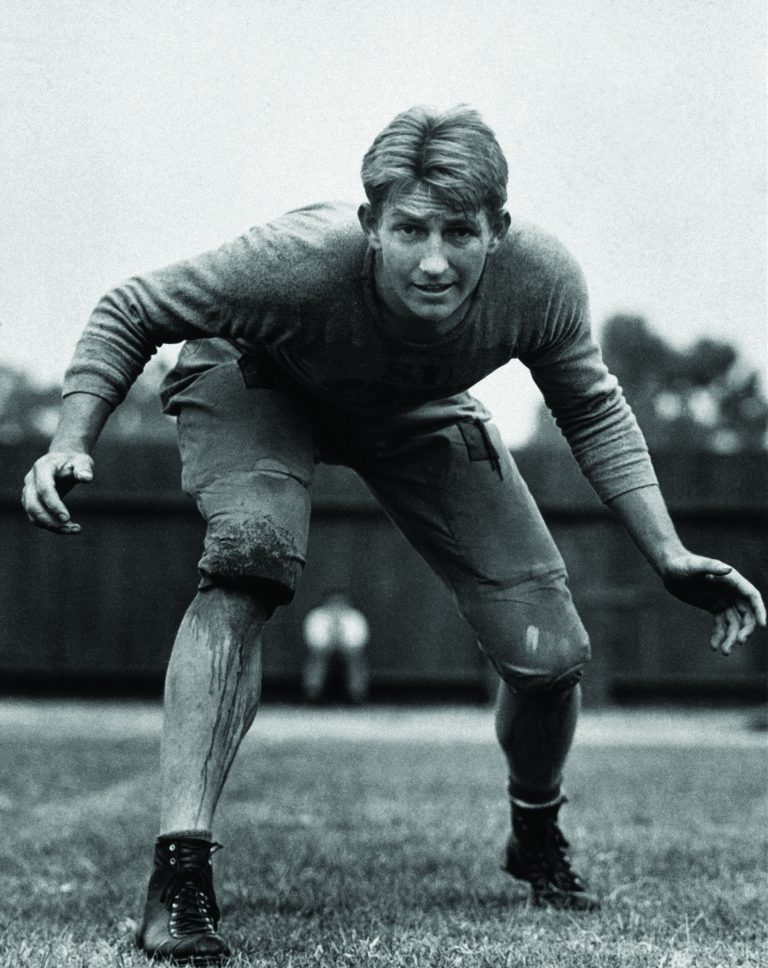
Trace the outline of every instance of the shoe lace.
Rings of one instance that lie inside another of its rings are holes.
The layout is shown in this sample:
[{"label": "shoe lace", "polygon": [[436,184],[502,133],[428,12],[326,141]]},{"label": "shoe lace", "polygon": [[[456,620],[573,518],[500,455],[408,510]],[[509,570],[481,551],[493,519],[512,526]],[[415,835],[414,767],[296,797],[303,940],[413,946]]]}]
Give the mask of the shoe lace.
[{"label": "shoe lace", "polygon": [[552,885],[563,891],[579,891],[585,889],[583,882],[573,870],[567,852],[570,845],[554,818],[547,818],[541,822],[520,820],[519,826],[521,850],[528,862],[534,883],[542,887]]},{"label": "shoe lace", "polygon": [[[176,868],[165,884],[159,898],[169,911],[169,929],[172,936],[179,937],[215,931],[220,915],[213,888],[211,867],[209,862],[201,865],[199,851],[190,850],[180,843],[176,858]],[[218,849],[220,845],[212,845],[208,858]]]}]

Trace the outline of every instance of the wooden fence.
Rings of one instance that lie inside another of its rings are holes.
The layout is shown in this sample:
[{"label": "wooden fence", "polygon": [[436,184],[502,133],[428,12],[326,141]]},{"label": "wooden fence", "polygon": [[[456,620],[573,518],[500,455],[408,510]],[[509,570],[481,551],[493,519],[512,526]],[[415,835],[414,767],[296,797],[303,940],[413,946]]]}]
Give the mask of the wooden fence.
[{"label": "wooden fence", "polygon": [[[178,457],[172,448],[154,446],[104,447],[99,451],[97,483],[71,496],[83,534],[68,539],[31,528],[17,501],[23,475],[43,446],[33,442],[1,449],[0,506],[0,683],[90,677],[119,693],[127,682],[160,681],[179,619],[194,592],[202,528],[191,501],[180,492]],[[526,450],[514,455],[568,563],[574,597],[592,637],[594,658],[585,682],[586,700],[594,704],[627,694],[671,694],[759,697],[765,689],[766,633],[760,633],[726,660],[708,649],[709,617],[670,599],[626,535],[599,503],[567,453]],[[341,468],[321,467],[316,482],[308,567],[294,603],[276,614],[269,629],[265,653],[265,683],[297,687],[303,654],[302,617],[334,588],[344,587],[371,623],[369,662],[374,690],[418,685],[437,691],[453,686],[484,688],[489,668],[446,592],[384,516],[356,476]],[[666,455],[655,459],[662,486],[684,540],[695,550],[731,561],[765,591],[767,570],[768,455]]]}]

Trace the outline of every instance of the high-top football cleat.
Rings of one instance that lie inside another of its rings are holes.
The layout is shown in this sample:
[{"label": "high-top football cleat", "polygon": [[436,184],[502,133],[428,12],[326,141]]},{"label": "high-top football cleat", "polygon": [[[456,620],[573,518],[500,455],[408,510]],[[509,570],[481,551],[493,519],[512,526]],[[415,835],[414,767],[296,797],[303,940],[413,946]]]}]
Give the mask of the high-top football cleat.
[{"label": "high-top football cleat", "polygon": [[523,807],[512,802],[512,833],[507,844],[505,864],[502,869],[518,879],[528,881],[532,886],[532,901],[534,905],[573,910],[596,910],[601,906],[598,898],[589,892],[583,882],[573,870],[566,852],[569,844],[559,827],[557,817],[561,805],[567,800],[564,796],[555,804],[543,807]]},{"label": "high-top football cleat", "polygon": [[189,965],[213,965],[231,954],[227,944],[217,932],[219,912],[213,887],[211,856],[222,846],[203,839],[180,837],[159,837],[155,845],[154,868],[150,878],[143,921],[136,938],[138,947],[151,957]]}]

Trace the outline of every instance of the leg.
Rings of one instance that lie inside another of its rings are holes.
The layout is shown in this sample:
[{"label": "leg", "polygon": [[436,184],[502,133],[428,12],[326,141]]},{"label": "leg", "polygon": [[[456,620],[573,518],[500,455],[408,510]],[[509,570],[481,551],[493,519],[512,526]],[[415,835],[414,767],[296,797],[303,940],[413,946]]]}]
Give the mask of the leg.
[{"label": "leg", "polygon": [[166,408],[177,414],[184,490],[194,497],[207,525],[203,555],[199,564],[201,586],[180,627],[167,673],[162,758],[162,831],[210,830],[216,805],[240,741],[256,715],[261,679],[260,631],[276,605],[290,601],[304,563],[310,508],[307,489],[314,472],[312,431],[301,407],[257,358],[244,367],[238,351],[225,340],[204,340],[186,345],[174,375],[165,385],[178,385]]},{"label": "leg", "polygon": [[252,594],[235,588],[213,587],[197,593],[180,626],[166,676],[161,771],[162,781],[161,834],[183,831],[211,831],[217,803],[240,742],[252,723],[258,708],[261,680],[261,629],[268,616],[268,607]]},{"label": "leg", "polygon": [[537,804],[551,803],[559,798],[564,768],[572,743],[580,706],[580,679],[583,666],[589,658],[588,639],[571,601],[562,567],[556,565],[549,574],[526,579],[505,590],[498,601],[469,606],[469,612],[483,637],[494,664],[502,677],[496,708],[496,734],[508,764],[510,796],[524,803]]},{"label": "leg", "polygon": [[[513,871],[533,882],[535,900],[585,907],[595,906],[571,871],[561,848],[565,842],[554,821],[561,801],[560,785],[579,710],[579,678],[589,655],[588,637],[573,606],[561,558],[528,491],[498,435],[480,408],[474,418],[440,417],[439,406],[424,409],[420,425],[414,426],[414,414],[408,416],[411,426],[359,470],[398,526],[452,591],[458,605],[502,679],[497,716],[497,734],[509,766],[509,790],[516,810],[535,808],[537,823],[516,824],[516,831],[535,829],[536,851],[543,839],[557,846],[547,852],[543,877],[527,862]],[[506,868],[513,872],[509,852]]]},{"label": "leg", "polygon": [[171,382],[169,409],[178,414],[184,489],[195,498],[207,525],[199,590],[179,629],[167,674],[162,751],[162,817],[143,920],[136,942],[150,956],[209,965],[230,953],[217,929],[219,914],[212,882],[211,856],[220,845],[211,843],[211,830],[217,803],[240,743],[256,715],[261,679],[260,633],[275,606],[291,600],[304,560],[309,518],[308,486],[314,469],[311,430],[297,403],[285,391],[261,384],[254,367],[246,372],[238,365],[237,352],[224,341],[212,340],[186,346]]},{"label": "leg", "polygon": [[161,761],[161,831],[155,849],[155,867],[150,882],[144,918],[138,937],[139,946],[149,954],[178,961],[193,959],[195,963],[212,963],[229,954],[228,945],[217,932],[218,912],[210,869],[210,857],[218,845],[211,844],[211,829],[217,803],[241,740],[252,723],[257,710],[261,676],[260,632],[270,610],[255,596],[237,588],[213,587],[197,593],[181,624],[167,671]]},{"label": "leg", "polygon": [[556,796],[579,710],[579,677],[589,657],[589,642],[570,597],[563,561],[528,490],[494,428],[479,421],[485,412],[478,408],[478,420],[457,420],[455,412],[441,415],[437,404],[388,447],[379,460],[365,462],[358,470],[402,531],[447,585],[503,681],[498,700],[497,736],[509,763],[511,783],[539,801]]},{"label": "leg", "polygon": [[502,681],[499,687],[496,706],[496,736],[508,763],[510,795],[523,802],[546,803],[558,799],[565,763],[572,744],[580,706],[580,688],[578,684],[564,690],[535,693],[523,693],[515,691]]}]

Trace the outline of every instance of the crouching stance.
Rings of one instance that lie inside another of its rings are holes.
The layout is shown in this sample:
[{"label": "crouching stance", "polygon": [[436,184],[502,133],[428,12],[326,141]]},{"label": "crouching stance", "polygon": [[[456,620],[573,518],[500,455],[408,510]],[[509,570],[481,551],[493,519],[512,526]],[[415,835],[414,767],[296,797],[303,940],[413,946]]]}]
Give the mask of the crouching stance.
[{"label": "crouching stance", "polygon": [[360,475],[399,529],[447,586],[500,677],[496,724],[507,765],[512,824],[503,868],[532,885],[534,903],[589,910],[599,904],[572,869],[558,821],[562,778],[579,711],[579,680],[589,656],[589,641],[571,601],[562,560],[486,409],[467,390],[513,357],[527,365],[598,496],[616,513],[671,593],[715,615],[712,645],[726,654],[766,618],[758,591],[730,566],[685,550],[664,507],[641,431],[591,337],[586,289],[579,267],[556,239],[531,225],[513,221],[505,208],[507,165],[494,135],[474,111],[462,108],[440,114],[416,107],[400,115],[373,141],[361,170],[367,201],[356,211],[344,205],[313,205],[254,229],[222,248],[131,280],[107,294],[95,309],[67,373],[61,421],[48,454],[37,461],[25,480],[24,507],[34,524],[68,535],[79,531],[61,499],[75,483],[93,479],[91,451],[106,420],[158,344],[187,341],[162,390],[165,411],[177,417],[184,489],[194,497],[207,526],[198,592],[179,629],[166,678],[162,755],[162,815],[139,944],[151,956],[204,964],[227,956],[211,874],[214,812],[238,747],[257,711],[261,676],[260,632],[275,608],[291,600],[304,565],[310,509],[308,490],[317,461],[347,465]]}]

